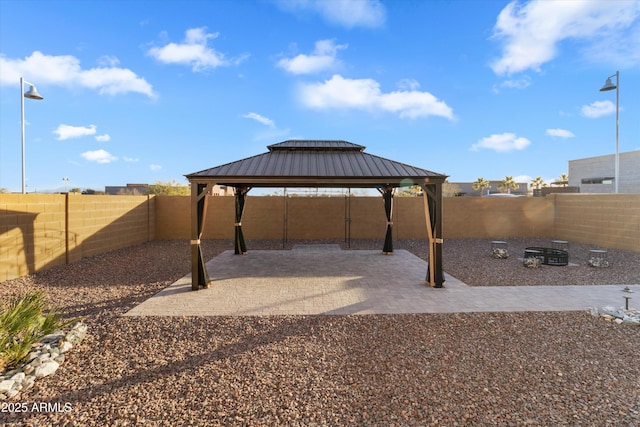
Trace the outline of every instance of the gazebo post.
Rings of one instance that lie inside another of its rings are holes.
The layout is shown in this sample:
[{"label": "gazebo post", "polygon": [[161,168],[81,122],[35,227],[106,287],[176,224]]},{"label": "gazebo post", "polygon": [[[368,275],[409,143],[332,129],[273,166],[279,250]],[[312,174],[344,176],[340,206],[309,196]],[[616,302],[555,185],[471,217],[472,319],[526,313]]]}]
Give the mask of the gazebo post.
[{"label": "gazebo post", "polygon": [[429,261],[426,282],[436,288],[443,288],[444,276],[442,268],[442,245],[443,241],[442,237],[442,183],[436,183],[434,184],[421,184],[423,195],[427,232],[429,243]]},{"label": "gazebo post", "polygon": [[241,224],[244,208],[246,196],[250,189],[251,188],[243,186],[235,187],[235,220],[236,220],[234,225],[235,229],[235,254],[246,254],[247,251]]},{"label": "gazebo post", "polygon": [[435,262],[434,266],[435,276],[435,288],[442,288],[445,280],[442,265],[442,246],[443,242],[442,233],[442,215],[443,211],[442,207],[443,201],[443,191],[442,193],[443,185],[441,182],[435,184],[435,198],[434,202],[435,220],[435,248]]},{"label": "gazebo post", "polygon": [[192,290],[197,290],[201,288],[206,288],[210,286],[210,280],[205,266],[204,257],[201,246],[201,238],[203,234],[206,210],[206,196],[210,185],[196,182],[191,182],[191,253],[192,275]]},{"label": "gazebo post", "polygon": [[378,189],[383,196],[386,217],[387,219],[387,224],[385,240],[383,248],[383,254],[388,255],[393,254],[392,227],[393,224],[392,219],[393,195],[394,186],[388,185],[384,187],[384,190]]}]

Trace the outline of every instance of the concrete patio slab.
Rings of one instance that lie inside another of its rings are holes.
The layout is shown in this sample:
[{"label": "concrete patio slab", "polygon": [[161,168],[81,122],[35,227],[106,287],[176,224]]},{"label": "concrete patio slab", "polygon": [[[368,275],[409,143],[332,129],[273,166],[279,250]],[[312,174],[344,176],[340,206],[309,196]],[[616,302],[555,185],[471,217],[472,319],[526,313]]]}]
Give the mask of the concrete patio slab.
[{"label": "concrete patio slab", "polygon": [[526,311],[574,311],[609,305],[619,307],[624,303],[621,290],[627,286],[640,295],[640,285],[563,286],[521,286],[471,287],[446,274],[445,288],[436,289],[424,284],[428,263],[405,250],[396,250],[393,255],[383,255],[380,251],[360,250],[341,250],[320,245],[306,245],[295,250],[253,251],[241,256],[227,250],[205,264],[213,283],[212,288],[191,292],[191,276],[187,275],[128,312],[125,316],[236,316],[267,315],[319,315],[480,312]]}]

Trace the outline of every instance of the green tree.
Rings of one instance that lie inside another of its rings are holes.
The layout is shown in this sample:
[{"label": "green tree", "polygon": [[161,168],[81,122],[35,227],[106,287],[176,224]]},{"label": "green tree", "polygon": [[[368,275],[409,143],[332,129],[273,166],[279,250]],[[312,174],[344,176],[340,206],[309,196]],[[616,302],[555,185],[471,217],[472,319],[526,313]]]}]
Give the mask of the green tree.
[{"label": "green tree", "polygon": [[480,191],[481,196],[485,195],[484,194],[484,189],[486,189],[490,188],[490,182],[482,177],[479,177],[474,183],[473,181],[472,188],[476,191]]},{"label": "green tree", "polygon": [[543,187],[546,187],[547,185],[543,179],[542,180],[541,176],[539,176],[537,177],[531,181],[531,187],[535,189],[539,189]]},{"label": "green tree", "polygon": [[177,196],[190,195],[190,187],[187,185],[178,183],[174,180],[169,182],[158,181],[154,184],[149,185],[148,190],[148,194],[155,195],[166,195]]},{"label": "green tree", "polygon": [[568,186],[569,177],[567,173],[562,173],[557,179],[557,183],[561,185],[559,186],[566,187]]},{"label": "green tree", "polygon": [[445,197],[454,197],[460,194],[461,193],[461,189],[457,184],[448,182],[448,180],[443,183],[442,190],[444,198]]},{"label": "green tree", "polygon": [[421,196],[422,194],[422,188],[418,185],[412,185],[414,186],[406,187],[402,188],[397,192],[396,197],[414,197]]},{"label": "green tree", "polygon": [[5,187],[0,187],[0,194],[4,193],[8,193],[8,189],[4,188]]},{"label": "green tree", "polygon": [[499,185],[498,184],[498,189],[502,192],[506,192],[510,195],[511,190],[515,190],[519,188],[518,184],[514,181],[512,176],[506,176],[504,180],[503,179]]}]

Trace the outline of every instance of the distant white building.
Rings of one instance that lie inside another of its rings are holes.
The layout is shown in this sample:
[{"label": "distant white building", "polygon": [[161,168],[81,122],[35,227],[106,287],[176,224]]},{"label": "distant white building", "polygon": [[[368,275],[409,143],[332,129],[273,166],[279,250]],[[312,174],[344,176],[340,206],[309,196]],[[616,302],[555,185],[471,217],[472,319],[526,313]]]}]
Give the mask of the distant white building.
[{"label": "distant white building", "polygon": [[[570,160],[568,164],[569,186],[575,187],[579,187],[581,193],[615,193],[615,154],[607,155],[574,160]],[[640,150],[629,152],[619,153],[619,193],[640,193]]]}]

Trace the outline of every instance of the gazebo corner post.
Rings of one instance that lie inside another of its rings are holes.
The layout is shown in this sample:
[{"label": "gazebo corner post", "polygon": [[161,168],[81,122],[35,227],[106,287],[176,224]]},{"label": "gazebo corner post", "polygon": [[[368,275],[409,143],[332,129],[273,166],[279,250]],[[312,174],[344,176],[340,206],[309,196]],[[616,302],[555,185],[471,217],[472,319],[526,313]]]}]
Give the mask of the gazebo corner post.
[{"label": "gazebo corner post", "polygon": [[234,225],[235,229],[235,241],[234,246],[236,255],[241,254],[246,254],[247,250],[241,224],[246,198],[246,196],[250,189],[250,187],[243,186],[235,187],[235,221]]},{"label": "gazebo corner post", "polygon": [[427,274],[425,282],[435,288],[443,288],[444,276],[442,265],[442,183],[426,184],[420,184],[423,191],[423,195],[425,214],[427,233],[429,244],[429,258]]},{"label": "gazebo corner post", "polygon": [[386,185],[383,189],[378,189],[381,194],[382,194],[384,202],[385,212],[387,220],[386,233],[382,253],[386,255],[393,255],[393,237],[392,228],[393,224],[392,220],[393,200],[393,195],[394,187],[390,185]]},{"label": "gazebo corner post", "polygon": [[201,238],[203,233],[204,227],[206,208],[206,196],[208,192],[209,186],[198,182],[191,182],[191,239],[190,243],[191,249],[192,281],[192,292],[204,288],[210,287],[210,279],[205,264],[201,244]]},{"label": "gazebo corner post", "polygon": [[443,288],[445,282],[443,269],[442,248],[443,242],[442,227],[443,223],[442,219],[443,211],[443,183],[440,182],[435,184],[435,201],[434,205],[435,217],[435,231],[434,242],[435,262],[434,266],[435,278],[435,288]]}]

